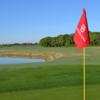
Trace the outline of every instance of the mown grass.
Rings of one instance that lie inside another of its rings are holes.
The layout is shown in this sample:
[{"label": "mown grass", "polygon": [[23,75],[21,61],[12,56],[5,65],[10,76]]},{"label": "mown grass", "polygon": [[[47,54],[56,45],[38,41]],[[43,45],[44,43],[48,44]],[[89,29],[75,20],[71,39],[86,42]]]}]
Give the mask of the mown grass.
[{"label": "mown grass", "polygon": [[10,92],[2,93],[0,95],[0,99],[3,100],[82,100],[82,87],[78,86],[76,87],[67,87],[53,88],[38,90],[34,90],[22,91],[12,92],[8,93]]},{"label": "mown grass", "polygon": [[[51,51],[56,52],[60,52],[65,54],[66,55],[65,58],[63,58],[55,59],[54,61],[50,62],[41,63],[21,64],[12,64],[0,65],[0,100],[46,100],[82,100],[83,87],[83,75],[82,56],[82,51],[72,47],[70,48],[59,48],[59,50],[56,48],[41,48],[41,53],[44,49],[44,51],[49,53]],[[86,75],[86,81],[87,89],[86,87],[87,96],[86,94],[87,100],[99,100],[100,98],[99,92],[100,90],[100,61],[100,56],[99,52],[100,48],[99,47],[95,48],[89,47],[91,48],[87,48],[87,56]],[[31,51],[33,47],[32,47],[30,51],[27,51],[27,48],[24,47],[26,53]],[[11,47],[6,50],[16,50]],[[38,51],[40,47],[33,49],[33,51],[36,50]],[[13,47],[16,48],[21,49],[18,47]],[[6,48],[4,47],[2,50],[3,50]],[[15,52],[21,52],[19,51],[21,50],[17,51]],[[76,55],[79,54],[78,56]]]},{"label": "mown grass", "polygon": [[78,85],[82,85],[82,68],[79,66],[69,66],[65,65],[59,66],[53,65],[51,66],[49,65],[45,67],[40,66],[42,67],[34,68],[25,68],[13,70],[6,70],[6,69],[2,71],[0,71],[0,92],[15,91],[27,90],[36,89],[41,89],[57,87],[69,86]]},{"label": "mown grass", "polygon": [[[18,91],[10,92],[0,93],[0,99],[3,100],[83,100],[83,96],[82,91],[83,90],[82,86],[72,86],[70,87],[64,87],[54,88],[35,90],[22,91]],[[99,94],[100,89],[100,85],[89,85],[88,87],[87,85],[86,96],[86,100],[100,100],[100,92]]]},{"label": "mown grass", "polygon": [[[37,66],[39,67],[34,67],[34,64],[19,64],[21,65],[17,65],[17,66],[24,66],[20,68],[17,68],[16,69],[16,65],[13,65],[12,66],[15,67],[15,68],[9,67],[12,65],[10,65],[7,67],[6,67],[7,65],[3,65],[3,68],[0,69],[0,99],[3,100],[27,100],[28,98],[31,100],[52,100],[50,99],[59,100],[69,99],[72,100],[82,100],[82,90],[83,92],[82,85],[82,80],[83,82],[82,75],[82,67],[79,65],[59,65],[57,66],[52,64],[47,66],[43,66],[43,64],[39,65]],[[94,99],[95,97],[93,96],[98,95],[99,98],[99,96],[98,92],[100,91],[95,92],[96,90],[100,90],[100,67],[99,65],[93,66],[95,65],[88,65],[87,70],[86,80],[87,88],[87,96],[88,100],[91,100],[89,96],[90,96],[90,93]],[[99,100],[98,98],[95,100]],[[27,68],[28,66],[29,65],[29,68]],[[95,93],[94,94],[94,95],[91,94]]]}]

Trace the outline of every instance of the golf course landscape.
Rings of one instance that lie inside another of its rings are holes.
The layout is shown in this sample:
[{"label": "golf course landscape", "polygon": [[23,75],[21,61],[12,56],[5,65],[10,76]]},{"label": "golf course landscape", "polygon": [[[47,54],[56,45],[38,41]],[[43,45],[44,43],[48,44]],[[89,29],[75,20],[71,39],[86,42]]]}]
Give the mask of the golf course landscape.
[{"label": "golf course landscape", "polygon": [[100,26],[100,0],[92,0],[92,2],[89,0],[0,0],[0,100],[100,100]]},{"label": "golf course landscape", "polygon": [[[0,49],[0,56],[3,57],[11,57],[38,58],[42,58],[46,60],[46,62],[35,63],[17,64],[0,64],[0,100],[83,100],[83,64],[82,49],[79,49],[75,47],[50,47],[30,46],[13,46],[9,47],[3,46]],[[86,100],[100,100],[100,47],[89,47],[87,48],[86,49]]]}]

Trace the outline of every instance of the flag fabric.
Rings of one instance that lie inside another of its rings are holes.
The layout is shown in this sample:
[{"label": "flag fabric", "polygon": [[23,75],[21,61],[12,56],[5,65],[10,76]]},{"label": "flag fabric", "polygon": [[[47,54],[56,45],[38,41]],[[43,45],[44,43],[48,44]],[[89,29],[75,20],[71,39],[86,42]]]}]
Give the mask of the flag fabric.
[{"label": "flag fabric", "polygon": [[73,39],[78,48],[83,48],[87,47],[90,43],[90,40],[88,28],[88,24],[87,20],[86,13],[85,9],[83,9],[83,12],[79,22],[77,26],[76,30],[74,34]]}]

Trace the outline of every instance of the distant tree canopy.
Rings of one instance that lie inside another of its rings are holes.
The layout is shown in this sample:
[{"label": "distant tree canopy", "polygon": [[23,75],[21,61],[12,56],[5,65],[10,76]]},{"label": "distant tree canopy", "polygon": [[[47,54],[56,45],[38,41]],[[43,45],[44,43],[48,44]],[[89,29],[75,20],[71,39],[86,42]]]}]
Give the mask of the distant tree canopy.
[{"label": "distant tree canopy", "polygon": [[[46,47],[56,47],[69,46],[73,46],[74,44],[73,38],[73,34],[68,35],[70,34],[63,34],[65,35],[61,35],[54,37],[46,37],[41,39],[39,43],[39,45]],[[91,45],[94,46],[100,46],[100,32],[90,32],[90,37]]]},{"label": "distant tree canopy", "polygon": [[[63,35],[59,35],[55,37],[47,37],[43,38],[38,42],[40,43],[21,43],[7,44],[0,44],[0,47],[7,46],[9,47],[14,46],[33,46],[40,45],[44,47],[59,47],[70,46],[74,46],[75,45],[73,39],[73,34],[65,34]],[[90,32],[90,38],[91,44],[89,45],[94,46],[100,46],[100,32]]]},{"label": "distant tree canopy", "polygon": [[0,47],[4,46],[8,47],[15,46],[34,46],[39,44],[37,43],[14,43],[12,44],[0,44]]}]

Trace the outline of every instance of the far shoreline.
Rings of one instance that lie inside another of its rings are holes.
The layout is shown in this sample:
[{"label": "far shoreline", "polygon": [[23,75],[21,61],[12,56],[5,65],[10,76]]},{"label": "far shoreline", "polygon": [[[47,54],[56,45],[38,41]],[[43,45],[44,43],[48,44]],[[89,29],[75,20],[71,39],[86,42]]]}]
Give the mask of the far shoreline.
[{"label": "far shoreline", "polygon": [[10,53],[2,52],[1,54],[0,52],[0,57],[10,57],[21,58],[25,58],[38,59],[43,59],[47,61],[54,61],[55,59],[63,57],[63,54],[59,53],[52,53],[54,52],[46,53],[37,53],[39,52],[35,53],[18,53],[14,52]]}]

